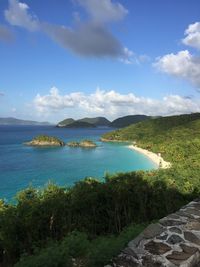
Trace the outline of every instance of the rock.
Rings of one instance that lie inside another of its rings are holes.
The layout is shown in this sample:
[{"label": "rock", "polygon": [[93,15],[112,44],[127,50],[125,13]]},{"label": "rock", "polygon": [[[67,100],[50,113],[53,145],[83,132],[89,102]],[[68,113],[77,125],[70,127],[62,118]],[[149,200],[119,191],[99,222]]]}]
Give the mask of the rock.
[{"label": "rock", "polygon": [[187,253],[183,251],[182,252],[174,251],[172,253],[166,256],[167,259],[174,264],[178,266],[184,261],[186,261],[190,256],[191,258],[191,254]]},{"label": "rock", "polygon": [[196,235],[191,232],[187,231],[188,232],[184,232],[184,237],[187,241],[191,241],[190,242],[195,244],[200,245],[200,240]]},{"label": "rock", "polygon": [[168,238],[167,243],[173,245],[181,242],[184,241],[179,235],[174,234],[172,235]]},{"label": "rock", "polygon": [[149,252],[155,255],[158,255],[163,254],[171,250],[171,248],[167,245],[163,243],[159,242],[152,241],[148,242],[145,246],[145,249]]},{"label": "rock", "polygon": [[191,230],[200,231],[200,222],[194,221],[192,221],[188,223],[184,226],[184,229],[189,230]]},{"label": "rock", "polygon": [[187,208],[184,212],[188,213],[188,214],[196,216],[200,216],[200,210],[199,210],[192,208]]},{"label": "rock", "polygon": [[127,254],[132,256],[137,259],[139,259],[138,253],[137,249],[135,252],[135,250],[130,248],[131,247],[128,247],[123,250],[123,254]]},{"label": "rock", "polygon": [[154,237],[157,235],[160,235],[164,230],[164,229],[161,225],[157,224],[150,224],[143,232],[143,236],[147,239]]},{"label": "rock", "polygon": [[168,234],[163,234],[165,235],[160,235],[156,237],[157,239],[162,240],[166,240],[168,236]]},{"label": "rock", "polygon": [[178,234],[181,234],[183,232],[177,227],[173,227],[169,228],[169,231],[174,232]]},{"label": "rock", "polygon": [[138,247],[140,243],[140,242],[143,238],[143,234],[142,233],[140,234],[134,239],[128,243],[128,247],[133,248]]},{"label": "rock", "polygon": [[180,246],[184,252],[192,255],[196,253],[198,250],[198,248],[185,245],[186,244],[180,244]]},{"label": "rock", "polygon": [[157,261],[153,259],[149,256],[144,256],[143,259],[142,263],[144,264],[141,266],[146,267],[163,267],[162,263]]},{"label": "rock", "polygon": [[179,211],[175,213],[178,214],[180,216],[188,218],[193,219],[194,217],[187,213],[183,211]]},{"label": "rock", "polygon": [[162,225],[167,227],[168,226],[172,226],[181,225],[185,224],[185,222],[176,220],[169,220],[165,218],[165,219],[160,220],[160,224],[162,224]]},{"label": "rock", "polygon": [[174,220],[179,219],[180,220],[181,219],[180,216],[179,216],[176,214],[171,214],[168,216],[166,217],[170,219],[176,219]]}]

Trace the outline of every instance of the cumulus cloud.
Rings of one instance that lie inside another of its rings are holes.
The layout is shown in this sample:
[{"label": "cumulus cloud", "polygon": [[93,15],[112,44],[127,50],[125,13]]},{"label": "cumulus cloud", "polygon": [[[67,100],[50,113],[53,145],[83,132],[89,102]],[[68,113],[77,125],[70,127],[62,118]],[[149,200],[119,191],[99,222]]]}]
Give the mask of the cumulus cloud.
[{"label": "cumulus cloud", "polygon": [[0,96],[4,96],[5,94],[2,92],[0,92]]},{"label": "cumulus cloud", "polygon": [[185,32],[186,37],[181,41],[186,45],[199,49],[200,49],[200,22],[195,22],[197,23],[191,24],[189,25]]},{"label": "cumulus cloud", "polygon": [[[161,57],[157,58],[155,63],[153,65],[160,71],[177,77],[188,81],[193,85],[199,90],[200,90],[200,56],[191,54],[188,50],[182,50],[184,51],[180,51],[176,54],[173,53],[167,54]],[[200,49],[200,22],[195,22],[197,23],[191,24],[189,25],[185,32],[186,37],[181,41],[186,45],[191,46],[195,48]]]},{"label": "cumulus cloud", "polygon": [[24,28],[30,31],[37,31],[39,28],[39,22],[37,18],[33,15],[32,15],[27,11],[29,11],[29,7],[27,4],[20,2],[19,2],[16,0],[9,0],[9,5],[8,9],[4,11],[4,14],[6,19],[11,25],[15,26],[19,26]]},{"label": "cumulus cloud", "polygon": [[43,96],[39,94],[35,97],[34,101],[34,105],[37,110],[41,113],[55,113],[65,109],[72,109],[83,113],[89,115],[93,116],[98,115],[105,115],[113,118],[124,115],[133,114],[161,115],[171,115],[185,113],[196,112],[200,112],[200,100],[189,98],[182,97],[178,95],[169,95],[160,100],[153,99],[151,98],[139,97],[132,93],[122,94],[113,90],[106,91],[104,90],[98,89],[94,92],[90,94],[86,94],[81,92],[77,92],[61,95],[56,87],[53,87],[48,94]]},{"label": "cumulus cloud", "polygon": [[123,62],[128,64],[133,63],[132,52],[123,46],[107,27],[107,23],[115,22],[123,19],[128,12],[120,3],[109,0],[73,0],[79,5],[88,13],[89,17],[88,21],[81,21],[80,16],[76,20],[74,27],[69,27],[61,25],[55,25],[41,21],[35,16],[31,14],[28,5],[17,0],[9,0],[9,8],[4,12],[6,20],[12,25],[22,27],[30,31],[41,31],[47,34],[52,39],[58,43],[63,47],[68,49],[77,54],[86,57],[110,57],[119,59]]},{"label": "cumulus cloud", "polygon": [[14,39],[14,36],[11,30],[7,27],[3,25],[0,25],[0,41],[10,42],[11,41]]},{"label": "cumulus cloud", "polygon": [[76,2],[84,8],[95,22],[102,23],[104,23],[114,21],[118,21],[122,19],[127,15],[128,11],[124,6],[117,2],[113,2],[110,0],[100,0],[102,1],[96,0],[76,0]]},{"label": "cumulus cloud", "polygon": [[185,79],[189,81],[194,85],[199,88],[200,88],[200,57],[195,56],[191,55],[189,51],[187,50],[183,50],[185,51],[181,51],[176,54],[171,53],[157,59],[157,61],[155,65],[159,70],[168,74],[174,75],[174,76]]}]

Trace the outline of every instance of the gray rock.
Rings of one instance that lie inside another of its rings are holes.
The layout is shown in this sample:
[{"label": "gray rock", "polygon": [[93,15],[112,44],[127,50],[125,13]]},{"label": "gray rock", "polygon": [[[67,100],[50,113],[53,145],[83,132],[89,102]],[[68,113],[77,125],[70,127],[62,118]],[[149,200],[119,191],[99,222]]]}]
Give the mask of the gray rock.
[{"label": "gray rock", "polygon": [[172,235],[168,238],[167,243],[173,245],[181,242],[184,241],[179,235],[174,234]]},{"label": "gray rock", "polygon": [[168,229],[170,230],[170,231],[175,233],[180,234],[182,233],[181,229],[180,229],[177,227],[172,227]]},{"label": "gray rock", "polygon": [[192,243],[196,244],[200,246],[200,240],[196,235],[191,232],[187,231],[188,232],[184,232],[184,237],[186,240],[191,242]]},{"label": "gray rock", "polygon": [[160,224],[163,224],[161,225],[168,227],[166,226],[171,226],[182,225],[186,223],[182,221],[174,220],[162,219],[161,221],[160,219]]},{"label": "gray rock", "polygon": [[146,250],[154,255],[160,255],[165,253],[171,250],[171,247],[170,247],[166,244],[159,242],[152,241],[148,242],[145,246],[145,248]]},{"label": "gray rock", "polygon": [[147,239],[155,237],[156,235],[160,235],[164,230],[164,227],[160,226],[162,225],[156,224],[150,224],[143,232],[143,236]]}]

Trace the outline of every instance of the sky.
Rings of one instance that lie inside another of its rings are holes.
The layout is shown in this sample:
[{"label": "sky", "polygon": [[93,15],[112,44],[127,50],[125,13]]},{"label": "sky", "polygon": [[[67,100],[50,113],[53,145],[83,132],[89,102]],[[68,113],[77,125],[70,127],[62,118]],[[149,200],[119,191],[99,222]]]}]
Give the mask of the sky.
[{"label": "sky", "polygon": [[86,117],[105,116],[111,120],[123,116],[131,114],[162,115],[162,116],[196,112],[200,112],[200,0],[51,0],[0,0],[0,117],[14,117],[42,121],[57,122],[67,117],[79,118]]}]

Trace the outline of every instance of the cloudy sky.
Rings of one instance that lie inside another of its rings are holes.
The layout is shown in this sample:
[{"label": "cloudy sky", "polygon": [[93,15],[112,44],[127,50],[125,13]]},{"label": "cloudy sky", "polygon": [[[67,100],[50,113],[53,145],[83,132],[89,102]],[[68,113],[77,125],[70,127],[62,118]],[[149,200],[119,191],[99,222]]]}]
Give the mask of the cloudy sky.
[{"label": "cloudy sky", "polygon": [[15,117],[42,121],[46,120],[56,122],[68,117],[79,118],[85,116],[105,116],[110,119],[129,114],[168,115],[195,112],[200,112],[200,0],[194,0],[71,0],[0,0],[0,117]]}]

